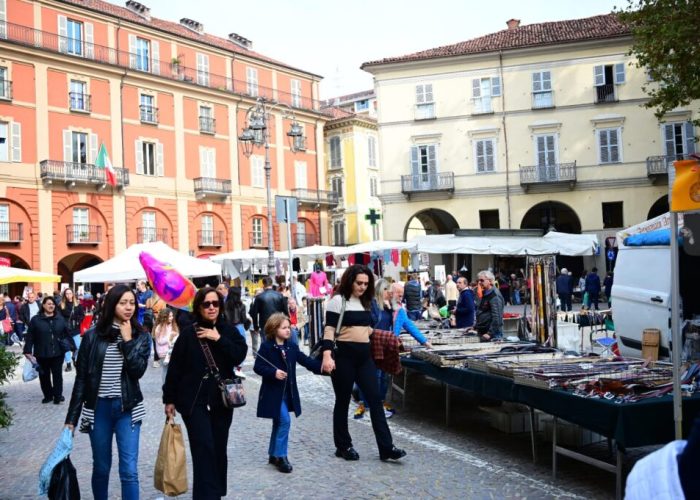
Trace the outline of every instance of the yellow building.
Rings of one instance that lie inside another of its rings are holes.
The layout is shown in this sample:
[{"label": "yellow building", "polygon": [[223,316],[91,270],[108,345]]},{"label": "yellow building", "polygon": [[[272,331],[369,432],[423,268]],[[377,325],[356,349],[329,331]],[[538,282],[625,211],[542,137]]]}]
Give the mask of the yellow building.
[{"label": "yellow building", "polygon": [[[534,229],[598,233],[601,244],[619,228],[633,225],[667,210],[668,162],[694,150],[693,105],[669,113],[661,123],[642,105],[648,100],[641,86],[648,82],[646,72],[628,54],[631,44],[631,33],[611,14],[582,19],[520,26],[520,20],[510,20],[505,30],[446,47],[365,63],[362,68],[374,75],[380,138],[381,187],[384,210],[384,239],[404,239],[415,233],[449,233],[458,228]],[[601,255],[596,263],[603,269],[605,257]]]},{"label": "yellow building", "polygon": [[379,173],[377,124],[375,120],[368,115],[358,114],[335,107],[324,109],[333,116],[324,126],[324,137],[327,166],[327,177],[331,191],[337,197],[338,205],[331,211],[330,218],[333,245],[349,245],[381,239],[382,230],[381,205],[379,198]]}]

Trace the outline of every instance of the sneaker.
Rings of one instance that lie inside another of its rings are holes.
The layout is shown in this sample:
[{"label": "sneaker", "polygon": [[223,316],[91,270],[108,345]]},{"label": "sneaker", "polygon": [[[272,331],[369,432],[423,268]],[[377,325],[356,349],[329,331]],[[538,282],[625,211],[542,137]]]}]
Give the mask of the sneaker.
[{"label": "sneaker", "polygon": [[383,405],[385,413],[389,413],[393,416],[396,412],[395,410],[390,404],[384,403],[384,405]]},{"label": "sneaker", "polygon": [[245,374],[239,369],[241,368],[238,368],[234,369],[234,376],[240,378],[241,380],[245,380],[246,378]]},{"label": "sneaker", "polygon": [[388,419],[390,419],[394,414],[394,413],[388,410],[384,409],[385,418]]},{"label": "sneaker", "polygon": [[354,414],[353,418],[356,419],[361,419],[364,417],[365,411],[365,407],[363,403],[360,403]]},{"label": "sneaker", "polygon": [[160,368],[160,365],[159,361],[154,361],[153,364],[153,368]]}]

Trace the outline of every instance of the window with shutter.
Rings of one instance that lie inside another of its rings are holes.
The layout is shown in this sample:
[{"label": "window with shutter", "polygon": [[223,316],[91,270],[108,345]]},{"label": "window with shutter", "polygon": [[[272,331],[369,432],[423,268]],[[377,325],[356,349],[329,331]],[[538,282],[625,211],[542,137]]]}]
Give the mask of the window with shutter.
[{"label": "window with shutter", "polygon": [[197,84],[204,86],[209,86],[209,56],[205,54],[197,53]]},{"label": "window with shutter", "polygon": [[477,173],[490,172],[495,171],[495,139],[484,139],[482,140],[478,140],[474,142],[474,147],[475,169]]},{"label": "window with shutter", "polygon": [[247,67],[246,71],[247,85],[247,94],[253,97],[258,97],[258,73],[257,68]]},{"label": "window with shutter", "polygon": [[338,168],[342,167],[341,145],[340,138],[336,136],[330,138],[330,168]]},{"label": "window with shutter", "polygon": [[295,173],[295,187],[299,189],[307,189],[307,171],[308,169],[306,161],[294,161]]},{"label": "window with shutter", "polygon": [[144,211],[142,214],[142,243],[146,243],[156,241],[156,213],[152,211]]},{"label": "window with shutter", "polygon": [[614,83],[619,85],[620,84],[624,84],[625,82],[625,64],[623,63],[617,63],[614,67]]},{"label": "window with shutter", "polygon": [[70,161],[76,164],[84,165],[88,163],[88,134],[80,132],[72,132],[72,138],[71,142],[72,152]]},{"label": "window with shutter", "polygon": [[494,77],[490,78],[478,78],[472,80],[472,90],[473,114],[493,113],[492,101],[492,97],[501,95],[501,86],[499,77]]},{"label": "window with shutter", "polygon": [[416,105],[415,118],[416,120],[431,119],[435,119],[435,105],[432,84],[420,84],[416,86]]},{"label": "window with shutter", "polygon": [[84,28],[83,23],[72,19],[66,19],[66,53],[73,55],[81,56],[84,54],[83,39],[84,36],[83,31]]},{"label": "window with shutter", "polygon": [[11,122],[11,147],[12,155],[11,162],[22,162],[22,151],[21,128],[21,123],[17,122]]},{"label": "window with shutter", "polygon": [[694,130],[692,122],[681,122],[677,123],[668,123],[663,125],[663,130],[665,150],[665,155],[673,160],[680,159],[689,154],[694,153],[695,149],[694,138]]},{"label": "window with shutter", "polygon": [[694,125],[691,121],[684,123],[685,133],[685,154],[687,155],[695,153],[695,140]]},{"label": "window with shutter", "polygon": [[377,167],[376,154],[376,138],[370,134],[368,137],[368,165],[371,167]]},{"label": "window with shutter", "polygon": [[620,129],[602,129],[598,130],[599,154],[599,160],[601,164],[621,162],[620,135]]},{"label": "window with shutter", "polygon": [[[141,145],[140,154],[137,151],[137,173],[141,173],[144,175],[153,176],[158,175],[157,172],[157,146],[163,146],[152,142],[142,141],[136,141]],[[141,172],[139,172],[139,163],[141,167]]]},{"label": "window with shutter", "polygon": [[301,81],[297,79],[291,79],[291,105],[295,107],[301,107],[302,96],[301,85]]},{"label": "window with shutter", "polygon": [[0,67],[0,100],[11,100],[11,83],[8,77],[8,71],[6,67]]},{"label": "window with shutter", "polygon": [[149,72],[151,67],[150,62],[150,41],[139,37],[135,37],[135,69],[146,72]]},{"label": "window with shutter", "polygon": [[553,96],[551,80],[551,71],[540,71],[532,73],[532,91],[533,103],[532,107],[536,109],[543,108],[549,108],[553,107]]},{"label": "window with shutter", "polygon": [[251,183],[252,187],[263,188],[265,185],[264,160],[263,156],[255,155],[250,156],[251,176]]},{"label": "window with shutter", "polygon": [[263,219],[259,217],[252,218],[252,246],[261,246],[263,243]]},{"label": "window with shutter", "polygon": [[164,176],[164,147],[162,143],[158,142],[156,145],[156,176]]},{"label": "window with shutter", "polygon": [[594,81],[596,96],[596,103],[604,103],[617,101],[615,86],[620,85],[625,83],[625,67],[624,63],[618,63],[613,65],[600,65],[594,66]]}]

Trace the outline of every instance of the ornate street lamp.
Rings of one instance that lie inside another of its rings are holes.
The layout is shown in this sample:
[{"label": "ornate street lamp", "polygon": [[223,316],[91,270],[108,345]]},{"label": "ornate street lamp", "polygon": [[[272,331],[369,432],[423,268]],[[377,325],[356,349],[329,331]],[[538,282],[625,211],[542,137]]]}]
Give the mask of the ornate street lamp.
[{"label": "ornate street lamp", "polygon": [[293,109],[286,104],[271,102],[264,98],[258,97],[255,105],[246,112],[246,124],[238,138],[243,153],[248,159],[252,154],[256,146],[263,146],[265,151],[265,161],[264,166],[266,181],[267,207],[268,213],[268,274],[272,275],[275,267],[274,254],[274,241],[272,223],[271,165],[270,160],[269,128],[268,123],[271,111],[280,110],[284,118],[291,120],[290,128],[287,134],[290,149],[294,154],[298,149],[298,138],[303,137],[303,126],[297,122]]}]

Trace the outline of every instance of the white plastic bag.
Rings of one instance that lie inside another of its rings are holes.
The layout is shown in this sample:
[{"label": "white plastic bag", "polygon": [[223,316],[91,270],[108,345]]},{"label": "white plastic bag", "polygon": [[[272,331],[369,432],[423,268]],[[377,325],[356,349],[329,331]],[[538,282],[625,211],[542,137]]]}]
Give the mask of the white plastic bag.
[{"label": "white plastic bag", "polygon": [[23,373],[22,377],[24,382],[29,382],[35,379],[39,376],[38,372],[31,361],[25,358],[25,361],[23,369]]}]

